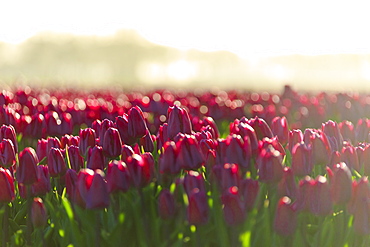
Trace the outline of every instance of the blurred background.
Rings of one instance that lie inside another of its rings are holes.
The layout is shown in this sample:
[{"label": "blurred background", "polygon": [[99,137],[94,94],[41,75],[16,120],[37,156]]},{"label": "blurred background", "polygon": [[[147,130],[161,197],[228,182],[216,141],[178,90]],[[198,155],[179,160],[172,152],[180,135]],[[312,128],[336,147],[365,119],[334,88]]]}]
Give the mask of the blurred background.
[{"label": "blurred background", "polygon": [[298,90],[362,91],[370,93],[370,36],[365,25],[370,22],[370,17],[367,13],[366,2],[348,1],[245,1],[217,1],[203,0],[171,1],[167,0],[149,1],[68,1],[13,1],[0,4],[0,83],[4,86],[20,85],[94,88],[105,87],[130,89],[143,88],[212,88],[280,91],[286,83]]}]

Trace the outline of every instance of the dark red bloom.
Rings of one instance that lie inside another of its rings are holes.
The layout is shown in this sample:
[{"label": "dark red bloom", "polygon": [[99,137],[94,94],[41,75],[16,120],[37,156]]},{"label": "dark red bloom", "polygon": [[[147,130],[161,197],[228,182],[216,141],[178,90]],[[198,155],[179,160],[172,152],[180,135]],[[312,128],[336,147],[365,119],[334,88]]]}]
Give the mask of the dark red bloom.
[{"label": "dark red bloom", "polygon": [[71,168],[76,171],[78,171],[82,168],[84,167],[84,160],[79,151],[79,147],[78,146],[70,145],[72,146],[68,146],[67,151],[68,149],[68,156]]},{"label": "dark red bloom", "polygon": [[3,167],[7,168],[11,167],[15,164],[16,160],[15,151],[13,143],[10,139],[2,139],[2,140],[0,143],[0,165]]},{"label": "dark red bloom", "polygon": [[286,117],[280,117],[276,116],[272,121],[271,125],[271,129],[274,135],[275,135],[278,137],[278,141],[283,145],[287,144],[289,139],[289,130],[288,123]]},{"label": "dark red bloom", "polygon": [[148,129],[147,128],[144,116],[142,111],[140,107],[138,106],[133,106],[128,112],[128,135],[133,138],[135,139],[139,139],[143,137],[149,133]]},{"label": "dark red bloom", "polygon": [[91,128],[87,128],[85,129],[81,129],[79,133],[80,140],[79,145],[79,150],[81,155],[84,156],[85,156],[89,146],[91,148],[95,146],[96,140],[95,130]]},{"label": "dark red bloom", "polygon": [[258,180],[254,180],[250,178],[245,179],[241,180],[240,185],[240,189],[243,196],[244,206],[245,210],[250,211],[254,208],[254,205],[259,192],[259,184]]},{"label": "dark red bloom", "polygon": [[37,182],[37,169],[38,159],[36,153],[34,149],[30,147],[26,147],[23,151],[20,152],[19,157],[19,166],[17,169],[16,175],[18,183],[21,183],[27,185],[34,184],[32,183]]},{"label": "dark red bloom", "polygon": [[11,125],[2,125],[0,129],[0,140],[4,139],[8,139],[11,140],[14,146],[14,149],[15,153],[18,153],[18,144],[16,136],[16,132],[13,126]]},{"label": "dark red bloom", "polygon": [[33,199],[32,207],[31,212],[31,219],[32,223],[35,228],[42,227],[46,226],[47,224],[48,216],[45,205],[44,204],[42,200],[42,199],[37,197]]},{"label": "dark red bloom", "polygon": [[15,198],[14,181],[14,180],[11,174],[8,169],[5,169],[0,167],[0,202],[5,203],[11,202]]},{"label": "dark red bloom", "polygon": [[122,144],[122,143],[118,130],[115,128],[109,127],[105,132],[104,138],[101,142],[103,150],[103,152],[106,157],[113,158],[117,157],[121,154]]},{"label": "dark red bloom", "polygon": [[294,175],[299,176],[303,176],[308,175],[312,172],[313,168],[311,149],[311,148],[302,142],[303,143],[298,143],[293,147],[292,152],[292,162],[291,164]]},{"label": "dark red bloom", "polygon": [[280,234],[278,235],[288,236],[292,235],[295,231],[297,227],[297,212],[295,206],[292,202],[290,198],[285,196],[280,199],[278,203],[275,215],[274,224],[273,226],[276,233]]},{"label": "dark red bloom", "polygon": [[144,158],[140,155],[136,154],[133,154],[133,155],[127,158],[127,162],[126,163],[131,179],[132,184],[137,188],[146,186],[150,181],[152,177],[152,168],[150,163],[148,159]]},{"label": "dark red bloom", "polygon": [[129,189],[130,185],[130,176],[127,168],[125,162],[121,161],[114,160],[108,164],[108,167],[106,177],[108,189],[109,194],[110,193],[120,191],[125,192]]},{"label": "dark red bloom", "polygon": [[[352,177],[351,173],[349,169],[345,163],[341,162],[333,166],[333,168],[329,173],[330,183],[331,193],[332,199],[335,204],[344,204],[346,203],[350,200],[352,192]],[[329,169],[331,168],[326,168]]]},{"label": "dark red bloom", "polygon": [[289,167],[284,167],[284,174],[282,180],[279,182],[278,187],[278,196],[280,197],[287,196],[292,199],[296,199],[297,195],[298,188],[296,183],[295,180],[294,174],[291,168]]},{"label": "dark red bloom", "polygon": [[282,156],[280,152],[276,150],[271,146],[269,146],[269,147],[262,150],[256,161],[257,166],[258,170],[259,181],[267,183],[276,183],[280,181],[283,176]]},{"label": "dark red bloom", "polygon": [[165,189],[162,189],[158,197],[158,213],[161,218],[167,220],[165,219],[170,219],[174,217],[176,212],[176,204],[174,196],[168,189],[164,188]]},{"label": "dark red bloom", "polygon": [[49,152],[48,157],[48,162],[49,172],[51,177],[56,177],[64,175],[67,169],[64,157],[60,149],[52,147]]},{"label": "dark red bloom", "polygon": [[97,146],[97,145],[89,149],[87,157],[86,167],[93,170],[99,169],[103,171],[106,166],[105,158],[103,154],[103,150],[101,146]]},{"label": "dark red bloom", "polygon": [[179,167],[181,167],[186,170],[194,170],[200,168],[204,163],[204,159],[203,157],[200,149],[198,143],[193,135],[185,135],[182,139],[178,141],[176,145],[177,145],[178,153],[176,164]]},{"label": "dark red bloom", "polygon": [[240,193],[239,195],[238,187],[234,186],[233,186],[223,192],[221,196],[221,200],[223,204],[223,212],[224,218],[227,224],[228,225],[232,226],[241,224],[244,220],[246,215],[245,213],[244,206],[241,200]]},{"label": "dark red bloom", "polygon": [[187,219],[189,224],[194,225],[202,225],[207,223],[209,218],[209,208],[208,204],[207,197],[204,191],[199,190],[198,188],[194,188],[188,195],[188,201],[189,203],[187,207]]},{"label": "dark red bloom", "polygon": [[179,133],[187,134],[191,134],[192,130],[191,123],[188,113],[185,109],[181,108],[176,105],[173,106],[168,108],[168,114],[167,112],[168,118],[168,123],[167,134],[169,139],[173,140],[174,137]]}]

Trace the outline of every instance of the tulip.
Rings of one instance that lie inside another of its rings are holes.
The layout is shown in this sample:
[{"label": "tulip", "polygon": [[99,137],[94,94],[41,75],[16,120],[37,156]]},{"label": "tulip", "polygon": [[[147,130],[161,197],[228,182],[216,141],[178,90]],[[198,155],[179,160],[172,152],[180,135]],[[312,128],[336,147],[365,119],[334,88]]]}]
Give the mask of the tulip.
[{"label": "tulip", "polygon": [[289,167],[284,167],[284,174],[282,179],[279,183],[278,186],[278,193],[279,197],[287,196],[288,197],[294,200],[297,196],[298,190],[295,180],[294,174],[292,169]]},{"label": "tulip", "polygon": [[289,138],[288,147],[291,153],[293,148],[297,143],[299,143],[303,142],[303,138],[304,138],[302,131],[299,129],[294,129],[290,131],[289,132]]},{"label": "tulip", "polygon": [[274,135],[275,135],[278,137],[278,141],[283,145],[284,145],[288,142],[289,138],[289,130],[288,123],[286,117],[275,117],[272,121],[271,125],[271,129]]},{"label": "tulip", "polygon": [[272,138],[273,136],[273,134],[270,128],[264,119],[260,118],[259,118],[256,116],[255,118],[248,120],[248,122],[247,123],[256,131],[257,139],[260,140],[264,138],[265,137]]},{"label": "tulip", "polygon": [[340,162],[334,166],[332,170],[328,167],[329,172],[331,192],[332,199],[335,204],[343,204],[348,203],[351,197],[352,191],[352,176],[350,171],[348,167],[344,162]]},{"label": "tulip", "polygon": [[233,136],[228,136],[226,140],[226,148],[225,153],[224,162],[233,163],[237,164],[244,168],[248,169],[252,155],[252,151],[251,148],[250,143],[245,144],[243,140],[240,135],[231,135]]},{"label": "tulip", "polygon": [[276,233],[283,236],[288,236],[293,235],[297,227],[297,213],[296,209],[294,205],[289,197],[283,196],[279,201],[277,207],[273,226]]},{"label": "tulip", "polygon": [[188,196],[195,188],[201,190],[199,191],[205,192],[205,185],[203,175],[195,171],[190,171],[184,176],[183,180],[183,184],[185,192],[186,192]]},{"label": "tulip", "polygon": [[325,133],[323,132],[316,132],[316,134],[312,136],[311,137],[312,158],[312,161],[314,165],[325,165],[329,162],[330,154],[332,151],[331,145],[330,145]]},{"label": "tulip", "polygon": [[104,139],[104,136],[107,130],[111,127],[115,127],[114,123],[110,120],[108,119],[104,119],[101,123],[99,134],[99,138],[100,144],[102,144]]},{"label": "tulip", "polygon": [[133,155],[127,158],[127,161],[126,165],[128,169],[129,173],[131,177],[131,181],[134,186],[134,187],[138,188],[146,186],[150,181],[152,177],[152,170],[151,165],[148,160],[137,154],[133,154]]},{"label": "tulip", "polygon": [[349,169],[354,169],[358,171],[360,171],[360,166],[358,158],[357,153],[354,147],[350,145],[348,145],[342,148],[341,157],[342,161],[345,162]]},{"label": "tulip", "polygon": [[352,122],[345,120],[338,124],[340,131],[340,132],[342,136],[344,141],[347,141],[353,144],[356,144],[356,142],[355,127]]},{"label": "tulip", "polygon": [[129,189],[130,185],[130,176],[127,169],[126,164],[122,161],[113,160],[113,161],[109,163],[106,176],[108,192],[111,193],[119,191],[125,192]]},{"label": "tulip", "polygon": [[105,158],[103,154],[103,150],[101,146],[95,146],[91,148],[90,148],[88,152],[86,166],[88,168],[94,170],[98,169],[103,170],[106,166]]},{"label": "tulip", "polygon": [[95,130],[91,128],[87,128],[85,129],[81,129],[79,133],[80,140],[79,145],[79,150],[81,155],[85,156],[86,153],[88,149],[88,147],[94,147],[96,142],[95,137],[96,139]]},{"label": "tulip", "polygon": [[327,122],[322,124],[322,130],[326,135],[328,139],[328,140],[331,144],[332,149],[335,150],[341,150],[343,143],[343,138],[340,132],[339,127],[337,123],[331,120],[330,120]]},{"label": "tulip", "polygon": [[201,151],[200,151],[198,143],[193,135],[185,135],[185,137],[177,143],[178,151],[177,162],[177,166],[181,167],[186,170],[194,170],[199,168],[204,164],[204,160]]},{"label": "tulip", "polygon": [[4,139],[8,139],[11,140],[14,146],[14,149],[15,153],[18,153],[18,144],[16,136],[16,132],[13,126],[11,125],[2,125],[0,129],[0,140]]},{"label": "tulip", "polygon": [[176,204],[174,196],[168,189],[164,188],[165,189],[162,189],[158,197],[158,213],[161,218],[165,220],[170,219],[174,217],[176,212]]},{"label": "tulip", "polygon": [[310,207],[311,200],[315,200],[316,199],[312,198],[312,191],[315,181],[309,176],[305,176],[304,178],[299,181],[297,197],[297,209],[304,211],[309,211]]},{"label": "tulip", "polygon": [[39,161],[41,161],[47,156],[48,152],[48,140],[41,138],[43,139],[38,139],[37,144],[36,151]]},{"label": "tulip", "polygon": [[149,131],[148,131],[143,113],[139,106],[133,106],[128,112],[128,135],[133,138],[135,139],[139,139],[143,137],[148,134]]},{"label": "tulip", "polygon": [[217,126],[213,118],[211,117],[205,117],[203,120],[203,124],[206,126],[210,126],[208,127],[212,128],[213,132],[212,133],[213,139],[215,139],[219,138],[220,134]]},{"label": "tulip", "polygon": [[188,113],[185,109],[181,108],[176,105],[173,106],[168,108],[168,114],[167,112],[168,118],[168,123],[167,134],[169,139],[173,140],[174,137],[180,132],[184,134],[191,134],[192,130],[191,123]]},{"label": "tulip", "polygon": [[313,168],[312,159],[311,148],[307,146],[303,143],[298,143],[293,147],[292,152],[292,162],[291,164],[294,175],[299,176],[303,176],[308,175],[312,172]]},{"label": "tulip", "polygon": [[0,202],[4,203],[8,203],[14,200],[15,196],[14,184],[14,180],[8,169],[5,169],[0,167]]},{"label": "tulip", "polygon": [[311,192],[310,211],[315,215],[329,215],[332,211],[332,206],[333,202],[332,202],[330,190],[330,186],[327,180],[324,176],[319,175],[314,181]]},{"label": "tulip", "polygon": [[231,226],[238,225],[244,222],[245,216],[244,206],[241,200],[240,196],[238,192],[238,187],[234,186],[233,186],[223,192],[221,196],[221,200],[223,204],[223,212],[224,218],[227,224],[227,225]]},{"label": "tulip", "polygon": [[115,128],[117,128],[119,132],[121,139],[122,142],[126,144],[130,145],[134,144],[136,140],[135,139],[133,136],[129,135],[128,128],[128,115],[126,114],[124,114],[121,116],[116,117],[115,124]]},{"label": "tulip", "polygon": [[30,147],[26,147],[23,151],[20,152],[19,157],[19,168],[18,166],[16,175],[18,183],[21,183],[25,185],[30,185],[37,181],[37,169],[38,159],[36,153],[34,149]]},{"label": "tulip", "polygon": [[221,190],[221,192],[223,192],[234,186],[239,188],[241,177],[241,173],[237,164],[233,164],[227,163],[222,166],[219,166],[223,168],[221,169],[220,169],[218,181],[217,181],[220,186]]},{"label": "tulip", "polygon": [[171,141],[169,141],[165,143],[163,147],[163,151],[160,156],[158,162],[159,172],[162,174],[166,173],[171,174],[176,174],[180,172],[181,171],[181,167],[177,165],[176,161],[177,155],[177,148],[175,142]]},{"label": "tulip", "polygon": [[249,124],[242,122],[238,123],[239,133],[243,138],[245,143],[247,138],[248,139],[251,146],[251,151],[254,158],[257,154],[258,150],[258,141],[257,136],[255,131]]},{"label": "tulip", "polygon": [[205,224],[208,222],[209,216],[209,209],[207,199],[207,197],[204,191],[199,190],[198,188],[194,188],[189,194],[188,197],[188,201],[189,203],[187,207],[187,220],[190,225],[196,225],[196,226]]},{"label": "tulip", "polygon": [[111,127],[106,130],[104,137],[105,138],[100,141],[104,141],[102,143],[103,153],[104,153],[106,157],[112,158],[117,157],[121,154],[122,144],[122,143],[118,130],[115,128],[113,128]]},{"label": "tulip", "polygon": [[35,228],[44,227],[47,225],[48,215],[44,204],[42,200],[42,199],[37,197],[33,199],[31,213],[31,219],[32,223]]},{"label": "tulip", "polygon": [[49,152],[48,157],[48,162],[49,172],[51,177],[56,177],[64,175],[67,169],[65,161],[62,153],[60,149],[52,147]]},{"label": "tulip", "polygon": [[78,146],[70,145],[72,146],[68,146],[67,151],[68,149],[68,156],[71,168],[78,172],[80,169],[84,167],[84,160],[82,156],[80,155],[79,148]]},{"label": "tulip", "polygon": [[244,206],[244,207],[247,211],[251,211],[254,207],[255,202],[259,192],[259,184],[257,180],[249,179],[251,178],[245,178],[247,179],[242,179],[240,182],[240,189],[243,196]]},{"label": "tulip", "polygon": [[2,140],[0,143],[0,165],[5,168],[7,168],[11,167],[15,164],[16,160],[15,151],[13,143],[10,139],[2,139]]},{"label": "tulip", "polygon": [[[51,189],[50,178],[48,166],[44,165],[39,165],[37,166],[38,172],[38,180],[33,185],[32,183],[31,190],[32,196],[43,196],[47,194]],[[23,197],[23,198],[27,198],[27,195]]]},{"label": "tulip", "polygon": [[356,140],[359,142],[363,142],[367,140],[367,137],[370,130],[370,123],[369,119],[365,118],[360,118],[357,123],[355,128],[355,132]]},{"label": "tulip", "polygon": [[123,146],[122,144],[121,156],[121,160],[125,162],[126,162],[127,158],[131,156],[135,153],[131,146],[124,144]]},{"label": "tulip", "polygon": [[145,152],[150,152],[150,153],[154,151],[154,145],[152,136],[151,136],[149,132],[148,134],[141,138],[140,141],[141,146],[143,147]]},{"label": "tulip", "polygon": [[282,156],[280,152],[276,150],[271,146],[269,146],[261,151],[256,161],[258,172],[259,179],[261,182],[270,183],[275,183],[279,182],[283,175]]},{"label": "tulip", "polygon": [[[86,208],[86,204],[81,195],[79,190],[78,181],[79,174],[78,176],[76,171],[72,169],[68,169],[66,172],[65,178],[66,188],[66,193],[71,201],[72,202],[78,205],[82,208]],[[80,176],[86,175],[83,171],[81,174],[83,174]]]},{"label": "tulip", "polygon": [[24,136],[30,137],[33,138],[38,138],[45,137],[46,130],[46,126],[45,119],[43,115],[39,113],[37,113],[33,115],[32,114],[30,122],[26,125],[23,131]]},{"label": "tulip", "polygon": [[48,153],[52,147],[60,149],[61,148],[61,144],[59,138],[57,137],[48,137],[47,140],[47,150],[46,152]]}]

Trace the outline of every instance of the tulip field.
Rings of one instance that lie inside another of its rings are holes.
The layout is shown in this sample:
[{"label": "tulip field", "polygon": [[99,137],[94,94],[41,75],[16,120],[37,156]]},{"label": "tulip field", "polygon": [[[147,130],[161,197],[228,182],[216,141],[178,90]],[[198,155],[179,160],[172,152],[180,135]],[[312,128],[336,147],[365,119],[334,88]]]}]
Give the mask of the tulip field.
[{"label": "tulip field", "polygon": [[240,91],[206,90],[185,91],[177,90],[128,91],[118,90],[80,91],[72,89],[57,90],[25,87],[9,91],[3,90],[0,95],[0,238],[0,246],[153,246],[157,247],[178,246],[300,246],[304,247],[325,246],[370,246],[370,190],[368,178],[370,170],[370,95],[358,93],[320,92],[299,92],[286,85],[281,93]]}]

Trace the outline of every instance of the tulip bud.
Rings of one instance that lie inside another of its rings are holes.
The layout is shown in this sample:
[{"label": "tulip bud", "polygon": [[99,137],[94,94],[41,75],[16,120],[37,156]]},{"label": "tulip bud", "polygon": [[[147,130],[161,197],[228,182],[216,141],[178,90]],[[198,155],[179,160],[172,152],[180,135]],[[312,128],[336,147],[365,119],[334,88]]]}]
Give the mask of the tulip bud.
[{"label": "tulip bud", "polygon": [[329,183],[328,183],[326,178],[320,175],[315,179],[311,192],[310,211],[315,215],[327,215],[331,213],[332,211],[332,202]]},{"label": "tulip bud", "polygon": [[332,151],[331,147],[325,133],[321,132],[317,132],[315,135],[311,136],[312,159],[313,164],[316,165],[326,165],[328,162],[330,157],[329,155]]},{"label": "tulip bud", "polygon": [[67,151],[68,149],[68,156],[71,168],[76,171],[78,172],[80,169],[84,167],[84,160],[82,156],[80,155],[79,148],[78,146],[70,145],[72,146],[68,146]]},{"label": "tulip bud", "polygon": [[114,128],[111,127],[106,130],[104,137],[102,144],[103,149],[103,153],[104,153],[106,157],[113,158],[117,157],[121,154],[122,144],[122,143],[118,130],[115,128]]},{"label": "tulip bud", "polygon": [[262,150],[256,161],[256,162],[258,169],[258,173],[259,179],[261,182],[270,183],[276,183],[280,181],[283,176],[283,172],[282,159],[281,153],[273,148],[274,147],[270,146],[267,148]]},{"label": "tulip bud", "polygon": [[104,172],[98,169],[97,168],[91,178],[87,179],[87,177],[85,177],[84,185],[85,185],[87,189],[86,200],[86,208],[89,209],[99,209],[108,207],[110,202],[109,200],[109,196],[107,187],[107,183],[104,180]]},{"label": "tulip bud", "polygon": [[356,144],[355,128],[352,122],[345,120],[338,124],[340,131],[340,132],[343,138],[343,140],[347,141],[353,144]]},{"label": "tulip bud", "polygon": [[28,185],[32,184],[37,181],[37,169],[38,159],[36,153],[34,149],[30,147],[26,147],[19,155],[19,166],[17,169],[16,175],[18,183],[22,183],[23,184]]},{"label": "tulip bud", "polygon": [[113,160],[113,161],[109,163],[106,176],[108,192],[111,193],[119,191],[125,192],[129,189],[130,185],[130,178],[126,164],[122,161]]},{"label": "tulip bud", "polygon": [[127,158],[131,156],[135,153],[131,146],[124,144],[123,146],[122,144],[121,156],[121,160],[125,162],[127,161]]},{"label": "tulip bud", "polygon": [[162,189],[158,197],[158,213],[161,218],[165,220],[170,219],[174,217],[176,212],[176,204],[174,196],[168,189],[164,188],[165,189]]},{"label": "tulip bud", "polygon": [[15,198],[14,181],[14,180],[8,169],[0,168],[0,202],[5,203],[11,202]]},{"label": "tulip bud", "polygon": [[356,140],[359,142],[363,142],[367,140],[367,137],[370,130],[370,123],[369,119],[365,118],[360,118],[357,123],[355,128],[355,132]]},{"label": "tulip bud", "polygon": [[11,167],[15,164],[16,160],[14,146],[11,140],[9,139],[2,139],[2,140],[0,143],[0,165],[5,168],[7,168]]},{"label": "tulip bud", "polygon": [[[82,208],[86,208],[86,204],[81,195],[79,190],[78,181],[79,174],[78,176],[76,171],[72,169],[68,169],[66,172],[65,179],[66,189],[66,193],[71,201],[72,202],[78,205]],[[86,173],[82,172],[81,175],[82,176],[86,175]]]},{"label": "tulip bud", "polygon": [[186,110],[177,106],[178,105],[174,105],[174,106],[168,108],[168,123],[167,134],[169,139],[173,140],[173,138],[180,132],[186,134],[191,134],[192,130],[191,123],[189,116]]},{"label": "tulip bud", "polygon": [[88,149],[88,147],[92,147],[91,148],[95,146],[96,138],[95,134],[95,130],[91,128],[87,128],[85,129],[81,129],[79,133],[80,140],[79,145],[79,150],[81,155],[84,157]]},{"label": "tulip bud", "polygon": [[322,130],[326,135],[331,144],[332,149],[335,150],[341,150],[343,143],[343,138],[341,134],[337,123],[331,120],[330,120],[327,122],[322,124]]},{"label": "tulip bud", "polygon": [[47,224],[48,217],[46,209],[42,200],[42,199],[38,197],[33,199],[32,207],[31,212],[31,219],[32,223],[35,228],[41,227],[45,227]]},{"label": "tulip bud", "polygon": [[360,166],[358,158],[357,153],[354,147],[350,145],[348,145],[342,148],[341,157],[342,161],[345,162],[349,169],[354,169],[358,171],[360,171]]},{"label": "tulip bud", "polygon": [[297,190],[298,190],[295,180],[294,174],[291,168],[289,167],[284,167],[284,174],[282,180],[279,182],[278,187],[278,195],[279,197],[288,196],[289,198],[296,199],[297,195]]},{"label": "tulip bud", "polygon": [[48,162],[49,172],[51,177],[56,177],[64,175],[67,169],[63,155],[60,149],[52,147],[49,152],[48,157]]},{"label": "tulip bud", "polygon": [[247,169],[249,167],[250,161],[251,155],[252,157],[250,142],[246,145],[245,145],[243,140],[240,135],[234,135],[232,136],[228,136],[226,140],[226,145],[225,156],[224,161],[230,163],[234,163],[239,165]]},{"label": "tulip bud", "polygon": [[[37,166],[38,174],[38,180],[33,185],[32,183],[31,190],[32,196],[43,196],[47,194],[51,189],[50,178],[48,167],[48,166],[43,165],[39,165]],[[27,196],[23,197],[26,198],[27,198]]]},{"label": "tulip bud", "polygon": [[272,138],[273,136],[273,134],[270,128],[264,119],[260,118],[259,118],[256,116],[255,118],[251,119],[248,120],[248,124],[256,131],[257,139],[260,140],[264,138],[265,137]]},{"label": "tulip bud", "polygon": [[311,148],[307,146],[302,142],[303,143],[298,143],[293,147],[292,152],[292,160],[291,167],[292,165],[292,170],[295,176],[303,176],[308,175],[312,172],[313,168],[312,159]]},{"label": "tulip bud", "polygon": [[211,117],[205,117],[203,120],[204,127],[205,126],[210,126],[213,130],[212,134],[213,138],[214,139],[215,139],[219,138],[220,134],[217,126],[213,118]]},{"label": "tulip bud", "polygon": [[282,145],[284,145],[288,142],[289,136],[289,132],[288,123],[286,117],[275,117],[272,121],[271,125],[271,129],[273,133],[273,134],[277,136],[279,141]]},{"label": "tulip bud", "polygon": [[207,199],[207,197],[204,191],[202,191],[197,188],[194,188],[188,195],[188,201],[189,203],[187,207],[187,220],[190,225],[202,225],[207,223],[208,222],[209,214],[209,209]]},{"label": "tulip bud", "polygon": [[103,150],[101,146],[95,146],[91,148],[90,148],[88,152],[87,159],[86,167],[93,170],[99,169],[103,171],[106,166],[105,158],[103,154]]},{"label": "tulip bud", "polygon": [[254,207],[255,202],[259,192],[259,184],[257,180],[253,180],[253,179],[248,178],[246,179],[241,180],[240,185],[240,189],[243,196],[244,206],[244,207],[247,211],[251,211]]},{"label": "tulip bud", "polygon": [[104,136],[107,130],[111,127],[115,127],[113,122],[112,121],[108,119],[104,119],[101,123],[100,129],[99,133],[100,132],[98,137],[99,137],[100,144],[102,144],[104,139]]},{"label": "tulip bud", "polygon": [[223,165],[221,170],[220,171],[220,176],[218,182],[221,188],[221,192],[225,191],[234,186],[239,188],[241,177],[241,175],[238,164],[233,164],[227,163]]},{"label": "tulip bud", "polygon": [[293,235],[297,227],[297,213],[295,207],[292,203],[290,198],[285,196],[280,199],[278,203],[275,215],[274,224],[274,229],[277,234],[284,236],[288,236]]},{"label": "tulip bud", "polygon": [[199,147],[198,143],[193,135],[185,135],[185,137],[181,140],[177,142],[178,151],[177,162],[177,166],[181,167],[186,170],[194,170],[199,168],[203,165],[204,161],[202,154]]},{"label": "tulip bud", "polygon": [[350,171],[346,164],[343,162],[336,164],[331,171],[332,175],[330,177],[330,181],[331,193],[333,200],[334,203],[339,204],[344,204],[348,202],[350,200],[352,192],[352,176]]},{"label": "tulip bud", "polygon": [[176,162],[177,154],[178,151],[175,142],[171,141],[169,141],[165,143],[163,147],[163,151],[160,156],[158,161],[159,171],[162,174],[166,173],[171,174],[177,174],[181,171],[181,167],[177,165],[178,163]]},{"label": "tulip bud", "polygon": [[4,139],[8,139],[11,140],[14,146],[14,149],[15,153],[18,153],[18,143],[16,137],[16,132],[13,126],[11,125],[2,125],[0,129],[0,140]]},{"label": "tulip bud", "polygon": [[140,143],[143,147],[145,152],[150,152],[151,154],[154,150],[154,146],[153,139],[150,133],[148,132],[149,133],[140,139]]},{"label": "tulip bud", "polygon": [[184,176],[183,183],[184,189],[185,191],[188,195],[196,188],[203,192],[207,191],[205,189],[205,187],[203,175],[195,171],[190,171]]},{"label": "tulip bud", "polygon": [[139,139],[143,137],[148,134],[148,132],[144,116],[142,111],[139,106],[133,106],[128,112],[128,132],[129,136],[135,139]]},{"label": "tulip bud", "polygon": [[38,139],[36,151],[38,158],[40,162],[47,156],[48,152],[49,148],[48,150],[48,140],[44,139]]},{"label": "tulip bud", "polygon": [[224,218],[228,226],[238,225],[241,224],[244,220],[246,215],[245,214],[244,206],[242,202],[238,191],[238,187],[234,186],[226,190],[222,193],[221,200],[223,204],[223,212]]},{"label": "tulip bud", "polygon": [[299,129],[294,129],[290,131],[289,132],[289,138],[288,147],[290,151],[291,153],[293,148],[297,143],[299,143],[303,142],[303,134],[301,130]]},{"label": "tulip bud", "polygon": [[241,121],[238,125],[239,130],[239,134],[243,137],[245,143],[247,138],[248,139],[249,139],[250,144],[253,157],[254,157],[257,155],[258,149],[258,141],[257,136],[255,131],[249,124],[242,122]]},{"label": "tulip bud", "polygon": [[152,170],[151,165],[148,160],[137,154],[133,154],[133,155],[127,158],[127,162],[126,165],[128,169],[131,179],[132,184],[137,188],[147,186],[145,185],[149,184],[152,177]]}]

